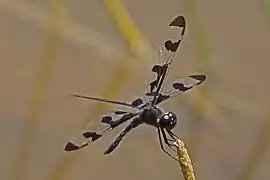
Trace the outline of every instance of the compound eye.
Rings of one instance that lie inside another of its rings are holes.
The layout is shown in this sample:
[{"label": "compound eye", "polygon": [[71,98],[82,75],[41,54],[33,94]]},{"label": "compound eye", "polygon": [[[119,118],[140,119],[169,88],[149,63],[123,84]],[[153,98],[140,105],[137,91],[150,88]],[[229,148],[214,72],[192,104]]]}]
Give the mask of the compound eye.
[{"label": "compound eye", "polygon": [[171,112],[166,112],[168,113],[165,113],[161,116],[160,121],[159,123],[161,127],[168,129],[172,129],[176,126],[177,122],[177,119],[175,114]]}]

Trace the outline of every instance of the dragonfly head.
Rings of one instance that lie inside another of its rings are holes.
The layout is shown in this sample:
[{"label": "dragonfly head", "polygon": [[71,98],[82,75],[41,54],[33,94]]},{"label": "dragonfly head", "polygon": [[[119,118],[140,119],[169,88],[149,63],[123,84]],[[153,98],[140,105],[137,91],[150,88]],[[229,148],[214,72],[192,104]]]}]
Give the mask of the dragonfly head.
[{"label": "dragonfly head", "polygon": [[170,112],[165,112],[167,113],[163,113],[160,118],[159,121],[159,125],[164,128],[170,130],[174,128],[176,126],[177,122],[177,118],[175,114],[176,113]]}]

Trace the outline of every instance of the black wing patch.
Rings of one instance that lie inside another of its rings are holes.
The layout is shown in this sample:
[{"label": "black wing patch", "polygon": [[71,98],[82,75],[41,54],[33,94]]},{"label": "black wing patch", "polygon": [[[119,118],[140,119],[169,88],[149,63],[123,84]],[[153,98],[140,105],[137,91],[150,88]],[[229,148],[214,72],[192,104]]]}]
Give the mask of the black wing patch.
[{"label": "black wing patch", "polygon": [[152,72],[157,73],[157,76],[155,80],[150,83],[150,92],[153,92],[156,87],[157,89],[158,84],[160,81],[161,77],[165,72],[165,67],[164,65],[160,66],[162,65],[154,65],[152,69]]},{"label": "black wing patch", "polygon": [[142,98],[138,97],[140,98],[135,99],[131,104],[137,107],[138,107],[144,104],[145,102]]},{"label": "black wing patch", "polygon": [[[102,116],[99,122],[97,127],[95,127],[95,123],[89,123],[85,129],[79,136],[74,138],[67,143],[65,147],[65,151],[73,151],[81,149],[85,147],[92,142],[94,142],[113,129],[119,125],[138,115],[134,113],[125,112],[127,111],[117,110],[119,111],[114,111]],[[103,124],[103,127],[101,128],[101,124]],[[98,129],[100,129],[102,130],[98,130]]]}]

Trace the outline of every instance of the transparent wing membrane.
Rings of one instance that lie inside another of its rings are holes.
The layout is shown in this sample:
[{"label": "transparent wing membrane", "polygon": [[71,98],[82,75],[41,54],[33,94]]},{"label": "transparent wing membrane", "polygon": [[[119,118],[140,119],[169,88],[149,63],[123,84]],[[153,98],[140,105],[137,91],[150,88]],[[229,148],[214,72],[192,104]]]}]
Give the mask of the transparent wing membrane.
[{"label": "transparent wing membrane", "polygon": [[73,151],[81,149],[91,143],[97,140],[116,127],[133,118],[138,115],[135,113],[131,113],[126,111],[120,110],[109,112],[100,117],[99,121],[94,121],[87,124],[83,131],[77,136],[73,138],[67,143],[65,147],[65,151]]}]

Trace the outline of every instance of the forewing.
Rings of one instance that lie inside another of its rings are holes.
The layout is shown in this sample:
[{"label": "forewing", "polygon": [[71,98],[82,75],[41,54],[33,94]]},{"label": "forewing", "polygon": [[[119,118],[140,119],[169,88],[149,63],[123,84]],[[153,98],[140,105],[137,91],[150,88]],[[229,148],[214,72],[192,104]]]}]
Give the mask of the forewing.
[{"label": "forewing", "polygon": [[125,111],[120,110],[116,111],[109,112],[103,115],[98,122],[93,121],[86,125],[85,129],[77,136],[73,138],[67,143],[65,147],[65,151],[73,151],[81,149],[85,147],[91,143],[99,139],[108,132],[119,125],[133,118],[138,115],[135,113],[130,113]]},{"label": "forewing", "polygon": [[177,30],[177,32],[174,38],[166,40],[164,44],[164,46],[160,51],[159,63],[152,66],[152,72],[156,73],[157,75],[156,79],[151,82],[150,81],[149,87],[150,85],[150,92],[152,92],[156,90],[163,74],[166,73],[166,68],[168,68],[169,64],[171,64],[174,57],[179,47],[184,35],[186,27],[186,22],[184,17],[182,16],[177,16],[169,25],[169,27]]}]

